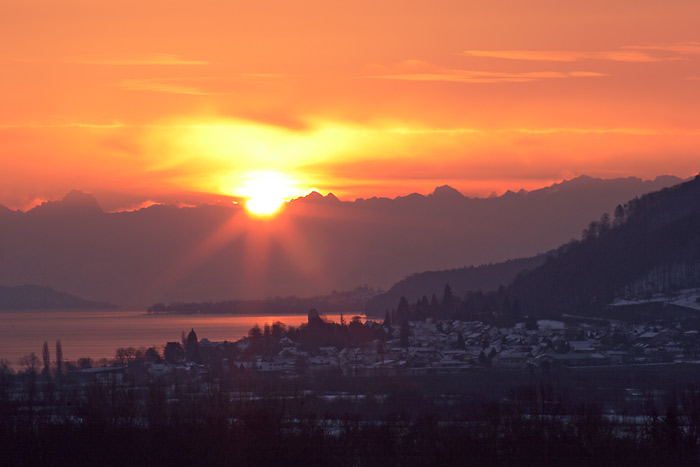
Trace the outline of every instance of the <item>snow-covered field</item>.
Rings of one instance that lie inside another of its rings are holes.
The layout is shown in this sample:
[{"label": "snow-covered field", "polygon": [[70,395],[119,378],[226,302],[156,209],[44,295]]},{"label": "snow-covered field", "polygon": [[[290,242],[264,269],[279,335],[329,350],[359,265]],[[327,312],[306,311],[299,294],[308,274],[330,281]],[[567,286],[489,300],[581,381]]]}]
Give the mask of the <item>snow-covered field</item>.
[{"label": "snow-covered field", "polygon": [[656,302],[671,304],[700,311],[700,304],[698,301],[700,298],[700,288],[694,288],[692,289],[686,289],[668,294],[655,294],[652,298],[624,300],[626,299],[616,299],[610,306],[620,306],[633,305]]}]

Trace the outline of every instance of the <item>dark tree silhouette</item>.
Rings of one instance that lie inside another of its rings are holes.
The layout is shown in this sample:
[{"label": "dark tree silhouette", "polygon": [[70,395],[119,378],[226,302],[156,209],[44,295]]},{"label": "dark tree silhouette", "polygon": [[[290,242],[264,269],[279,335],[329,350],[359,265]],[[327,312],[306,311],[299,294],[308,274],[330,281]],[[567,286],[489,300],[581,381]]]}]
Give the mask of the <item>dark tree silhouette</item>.
[{"label": "dark tree silhouette", "polygon": [[534,331],[539,329],[537,322],[537,320],[534,315],[529,315],[526,320],[525,325],[525,326],[527,330]]},{"label": "dark tree silhouette", "polygon": [[591,221],[586,229],[583,230],[582,235],[582,241],[590,241],[594,239],[598,236],[599,228],[599,224],[595,221]]},{"label": "dark tree silhouette", "polygon": [[407,321],[403,321],[400,325],[400,345],[403,347],[409,347],[410,327]]},{"label": "dark tree silhouette", "polygon": [[166,362],[171,363],[179,363],[183,361],[185,357],[185,353],[184,350],[179,342],[168,342],[164,349],[163,355]]},{"label": "dark tree silhouette", "polygon": [[382,326],[387,327],[391,326],[391,322],[389,310],[387,309],[385,313],[385,317]]},{"label": "dark tree silhouette", "polygon": [[431,316],[434,316],[440,313],[441,309],[441,307],[435,294],[433,294],[431,298],[430,305],[430,312],[429,312]]},{"label": "dark tree silhouette", "polygon": [[453,297],[452,289],[449,284],[445,284],[443,295],[442,303],[443,309],[447,312],[451,311],[454,303],[454,295]]},{"label": "dark tree silhouette", "polygon": [[160,362],[161,358],[156,348],[154,347],[149,347],[144,354],[144,358],[148,361],[155,363],[156,363]]},{"label": "dark tree silhouette", "polygon": [[400,299],[396,312],[396,321],[401,324],[409,320],[410,316],[410,307],[407,299],[403,295]]},{"label": "dark tree silhouette", "polygon": [[197,363],[201,363],[202,361],[200,353],[198,339],[196,334],[193,327],[187,337],[187,344],[185,350],[187,360]]},{"label": "dark tree silhouette", "polygon": [[460,350],[465,350],[466,348],[466,346],[464,338],[461,332],[458,334],[456,345],[456,348]]},{"label": "dark tree silhouette", "polygon": [[314,308],[313,308],[309,310],[308,315],[308,322],[309,326],[322,326],[324,323],[323,317],[322,319],[318,310]]},{"label": "dark tree silhouette", "polygon": [[598,225],[598,229],[599,235],[602,235],[608,232],[611,228],[610,217],[608,213],[604,213],[601,217]]},{"label": "dark tree silhouette", "polygon": [[615,228],[621,226],[625,219],[625,210],[619,203],[614,210],[613,227]]},{"label": "dark tree silhouette", "polygon": [[51,376],[51,369],[50,356],[48,343],[46,340],[43,345],[42,355],[43,359],[43,367],[42,374],[47,378]]},{"label": "dark tree silhouette", "polygon": [[116,350],[115,355],[115,359],[116,363],[120,366],[128,366],[131,362],[135,360],[137,356],[137,350],[133,347],[129,347],[125,348],[121,347]]},{"label": "dark tree silhouette", "polygon": [[36,373],[39,367],[40,361],[38,357],[33,352],[29,354],[22,357],[18,360],[19,365],[25,368],[25,372],[30,373]]},{"label": "dark tree silhouette", "polygon": [[62,345],[60,340],[56,340],[56,352],[55,356],[56,362],[56,372],[59,377],[63,374],[63,356]]}]

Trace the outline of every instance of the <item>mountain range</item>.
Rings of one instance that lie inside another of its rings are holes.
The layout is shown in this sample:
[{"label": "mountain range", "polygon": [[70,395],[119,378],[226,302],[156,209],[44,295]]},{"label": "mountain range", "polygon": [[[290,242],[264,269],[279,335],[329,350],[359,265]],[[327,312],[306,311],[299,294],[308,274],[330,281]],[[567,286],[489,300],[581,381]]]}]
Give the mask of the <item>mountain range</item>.
[{"label": "mountain range", "polygon": [[471,198],[446,185],[427,195],[413,194],[392,199],[376,198],[341,201],[332,195],[313,194],[290,201],[274,220],[251,219],[240,205],[185,207],[158,205],[131,212],[106,213],[91,195],[74,190],[59,201],[50,201],[23,213],[0,207],[0,283],[7,285],[38,284],[68,291],[94,301],[107,301],[127,307],[144,307],[156,302],[250,299],[288,295],[309,296],[328,294],[331,290],[349,290],[361,284],[384,288],[417,271],[452,269],[536,256],[581,235],[581,229],[603,212],[613,212],[617,205],[642,194],[678,184],[679,178],[664,176],[648,181],[632,178],[604,180],[583,176],[538,190],[506,193],[499,197]]},{"label": "mountain range", "polygon": [[[616,207],[612,216],[604,212],[599,219],[588,224],[580,240],[572,240],[545,254],[494,264],[414,274],[397,283],[386,292],[370,298],[365,306],[367,315],[380,319],[387,312],[395,319],[420,319],[430,316],[448,316],[464,320],[495,320],[501,324],[525,318],[559,317],[563,314],[602,315],[619,319],[631,318],[636,312],[644,315],[653,310],[661,311],[664,303],[689,308],[693,317],[700,303],[700,178],[699,174],[692,180],[635,198]],[[621,314],[622,305],[629,307]]]},{"label": "mountain range", "polygon": [[93,308],[98,309],[110,308],[114,306],[107,303],[97,302],[91,302],[67,293],[54,290],[48,287],[35,286],[31,285],[24,285],[22,286],[8,287],[0,286],[0,310],[37,309]]}]

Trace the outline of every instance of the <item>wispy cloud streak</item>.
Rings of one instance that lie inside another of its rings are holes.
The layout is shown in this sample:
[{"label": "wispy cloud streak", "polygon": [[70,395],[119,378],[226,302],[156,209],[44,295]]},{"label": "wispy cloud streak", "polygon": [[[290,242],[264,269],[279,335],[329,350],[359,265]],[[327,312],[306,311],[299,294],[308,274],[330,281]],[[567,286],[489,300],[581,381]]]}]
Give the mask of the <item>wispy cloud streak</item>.
[{"label": "wispy cloud streak", "polygon": [[194,85],[188,84],[190,80],[183,78],[143,78],[141,79],[131,79],[120,81],[116,86],[129,91],[147,91],[173,94],[196,95],[202,96],[214,94]]},{"label": "wispy cloud streak", "polygon": [[436,66],[424,61],[412,60],[404,62],[393,68],[390,72],[367,76],[367,78],[395,80],[420,81],[439,81],[465,83],[496,83],[519,82],[528,82],[551,79],[603,77],[608,75],[603,73],[588,71],[559,72],[555,71],[515,72],[503,72],[472,70],[449,69]]},{"label": "wispy cloud streak", "polygon": [[617,50],[597,51],[562,50],[467,50],[458,52],[458,55],[476,57],[481,57],[510,60],[550,62],[609,61],[637,63],[648,63],[669,61],[686,60],[688,55],[700,55],[700,42],[681,42],[677,43],[652,45],[630,45],[621,47]]},{"label": "wispy cloud streak", "polygon": [[129,57],[120,58],[116,57],[89,56],[85,57],[81,57],[65,60],[74,63],[100,65],[129,66],[171,66],[194,65],[207,65],[211,63],[200,60],[186,59],[176,54],[156,53]]},{"label": "wispy cloud streak", "polygon": [[467,50],[457,54],[465,56],[484,57],[502,59],[528,61],[565,62],[574,62],[586,60],[603,60],[625,62],[655,62],[668,60],[667,58],[655,57],[649,54],[633,50],[613,51],[592,52],[560,50]]},{"label": "wispy cloud streak", "polygon": [[682,55],[700,55],[700,42],[694,41],[688,41],[686,42],[680,42],[668,44],[648,45],[639,46],[641,45],[626,46],[622,49],[628,49],[652,51],[670,52]]}]

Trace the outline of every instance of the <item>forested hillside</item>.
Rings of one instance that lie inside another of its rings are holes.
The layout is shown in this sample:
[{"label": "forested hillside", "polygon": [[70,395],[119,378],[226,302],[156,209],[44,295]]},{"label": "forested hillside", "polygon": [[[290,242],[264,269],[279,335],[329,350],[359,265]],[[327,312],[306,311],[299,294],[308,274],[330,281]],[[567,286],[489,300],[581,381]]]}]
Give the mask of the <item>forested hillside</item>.
[{"label": "forested hillside", "polygon": [[533,257],[509,260],[501,263],[490,264],[438,271],[430,271],[414,274],[398,282],[387,291],[370,299],[366,306],[366,315],[374,317],[384,317],[385,310],[395,308],[401,297],[404,297],[413,304],[424,296],[429,298],[433,295],[440,298],[444,291],[445,284],[449,284],[454,294],[461,297],[471,291],[478,291],[489,292],[510,284],[518,274],[535,268],[544,263],[547,253]]},{"label": "forested hillside", "polygon": [[599,221],[591,222],[582,234],[582,240],[572,242],[566,252],[555,258],[551,257],[540,267],[516,279],[508,291],[519,298],[525,307],[538,313],[579,312],[609,304],[616,297],[641,297],[656,293],[700,286],[700,175],[693,180],[639,197],[617,207],[612,216],[604,214]]}]

